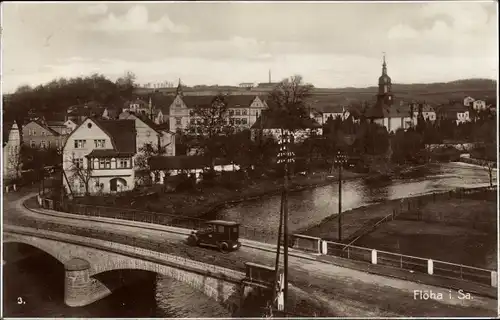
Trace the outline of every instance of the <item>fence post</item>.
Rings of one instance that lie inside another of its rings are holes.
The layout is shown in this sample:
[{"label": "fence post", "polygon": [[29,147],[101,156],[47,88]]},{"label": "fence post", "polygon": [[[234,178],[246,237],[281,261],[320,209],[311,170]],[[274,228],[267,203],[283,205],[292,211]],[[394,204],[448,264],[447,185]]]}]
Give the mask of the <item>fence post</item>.
[{"label": "fence post", "polygon": [[377,250],[373,249],[371,251],[371,263],[373,264],[377,264]]},{"label": "fence post", "polygon": [[322,247],[321,243],[322,245],[322,241],[323,240],[319,239],[317,241],[317,253],[321,254],[322,252]]},{"label": "fence post", "polygon": [[427,265],[427,272],[429,275],[433,275],[433,260],[431,259],[429,259]]},{"label": "fence post", "polygon": [[491,286],[497,288],[498,286],[498,275],[496,271],[491,271]]},{"label": "fence post", "polygon": [[322,252],[320,252],[324,255],[327,255],[328,251],[327,242],[322,240],[321,242],[322,246]]}]

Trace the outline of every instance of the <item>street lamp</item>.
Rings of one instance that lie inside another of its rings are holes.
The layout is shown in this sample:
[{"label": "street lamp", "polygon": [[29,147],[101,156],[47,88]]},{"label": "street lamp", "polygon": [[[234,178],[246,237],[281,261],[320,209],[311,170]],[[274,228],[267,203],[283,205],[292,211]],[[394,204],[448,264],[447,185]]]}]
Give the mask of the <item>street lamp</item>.
[{"label": "street lamp", "polygon": [[[279,252],[281,244],[280,242],[281,234],[281,223],[283,220],[284,250],[284,273],[281,285],[280,287],[283,288],[283,305],[282,305],[284,313],[286,314],[286,304],[288,293],[288,204],[287,200],[288,184],[288,174],[289,170],[288,165],[294,162],[294,153],[290,150],[289,145],[291,141],[291,137],[287,132],[282,134],[278,142],[279,146],[279,152],[277,156],[277,164],[284,164],[284,180],[282,198],[282,205],[280,215],[280,224],[278,240],[278,245],[276,263],[276,281],[278,282],[279,273],[278,269],[279,263]],[[280,309],[280,303],[278,303],[278,309]],[[278,287],[277,289],[281,291]]]},{"label": "street lamp", "polygon": [[342,223],[341,219],[342,207],[342,167],[346,164],[348,159],[347,155],[340,151],[338,151],[336,157],[335,155],[334,163],[338,166],[339,172],[338,183],[339,181],[339,193],[338,200],[339,198],[338,207],[338,241],[341,242],[342,240]]}]

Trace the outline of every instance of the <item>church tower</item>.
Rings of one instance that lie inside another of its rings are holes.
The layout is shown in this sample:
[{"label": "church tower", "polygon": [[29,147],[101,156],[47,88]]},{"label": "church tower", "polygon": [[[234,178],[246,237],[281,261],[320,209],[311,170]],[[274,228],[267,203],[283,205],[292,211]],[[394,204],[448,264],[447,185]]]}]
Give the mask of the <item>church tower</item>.
[{"label": "church tower", "polygon": [[388,105],[392,105],[393,101],[392,87],[391,78],[388,76],[387,71],[387,66],[385,57],[384,53],[383,60],[382,70],[382,74],[379,78],[378,85],[378,90],[377,101],[379,104],[382,103]]},{"label": "church tower", "polygon": [[176,96],[178,95],[183,96],[183,93],[181,83],[181,79],[179,78],[178,86],[177,87],[176,92]]}]

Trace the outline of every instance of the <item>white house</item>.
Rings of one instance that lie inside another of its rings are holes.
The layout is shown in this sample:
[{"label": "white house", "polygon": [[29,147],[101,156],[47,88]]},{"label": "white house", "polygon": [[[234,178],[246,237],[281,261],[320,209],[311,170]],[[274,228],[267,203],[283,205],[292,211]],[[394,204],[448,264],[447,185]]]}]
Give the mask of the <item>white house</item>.
[{"label": "white house", "polygon": [[[264,138],[271,138],[275,140],[279,140],[282,133],[282,119],[277,119],[273,117],[269,116],[268,117],[265,112],[262,116],[258,118],[251,128],[251,138],[253,141],[257,140],[261,136]],[[321,125],[310,117],[309,119],[303,119],[302,124],[293,130],[292,129],[293,140],[296,144],[302,142],[309,137],[314,136],[312,135],[318,136],[322,135],[323,130]]]},{"label": "white house", "polygon": [[[430,105],[425,103],[426,104],[422,104],[421,109],[422,107],[422,115],[424,119],[424,120],[432,122],[436,121],[437,117],[435,110]],[[410,109],[413,104],[413,112],[412,123],[415,127],[416,126],[418,122],[419,108],[420,108],[419,104],[415,103],[410,103]]]},{"label": "white house", "polygon": [[16,122],[12,123],[4,123],[2,132],[3,136],[3,177],[4,181],[17,178],[20,174],[20,160],[21,138],[21,134]]},{"label": "white house", "polygon": [[69,135],[63,150],[63,167],[64,173],[63,184],[68,194],[81,195],[87,191],[91,194],[100,193],[113,193],[133,189],[135,173],[133,167],[133,158],[136,153],[136,144],[135,121],[131,120],[102,120],[87,118]]},{"label": "white house", "polygon": [[464,105],[459,102],[452,102],[451,104],[445,105],[440,106],[437,113],[437,118],[440,120],[444,120],[446,119],[455,121],[458,124],[467,122],[471,121],[469,107]]},{"label": "white house", "polygon": [[469,96],[466,96],[463,101],[463,105],[467,107],[468,107],[472,106],[472,104],[475,100],[475,99]]},{"label": "white house", "polygon": [[[149,159],[149,164],[151,171],[151,178],[154,184],[165,184],[165,178],[169,176],[175,176],[184,173],[188,175],[194,175],[198,182],[201,178],[201,174],[207,170],[210,166],[209,159],[203,156],[196,155],[192,156],[186,155],[171,157],[159,156],[154,156]],[[225,159],[214,159],[214,170],[218,172],[224,171],[227,172],[240,170],[240,165],[231,163]]]},{"label": "white house", "polygon": [[148,143],[156,149],[161,149],[164,154],[168,156],[175,156],[175,133],[169,131],[165,129],[162,129],[151,120],[146,117],[136,115],[136,114],[128,112],[123,112],[119,115],[119,119],[125,119],[134,120],[136,133],[136,148],[138,153]]},{"label": "white house", "polygon": [[487,106],[485,101],[483,100],[476,100],[472,102],[472,107],[473,109],[478,111],[482,110],[486,110]]}]

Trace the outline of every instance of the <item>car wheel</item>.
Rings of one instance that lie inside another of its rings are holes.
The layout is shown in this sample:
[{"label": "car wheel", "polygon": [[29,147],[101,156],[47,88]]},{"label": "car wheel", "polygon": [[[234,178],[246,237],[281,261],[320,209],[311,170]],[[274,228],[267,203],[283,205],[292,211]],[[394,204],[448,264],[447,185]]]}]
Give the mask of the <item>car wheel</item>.
[{"label": "car wheel", "polygon": [[219,248],[222,253],[228,253],[229,251],[229,247],[227,243],[225,242],[223,242],[219,244]]}]

